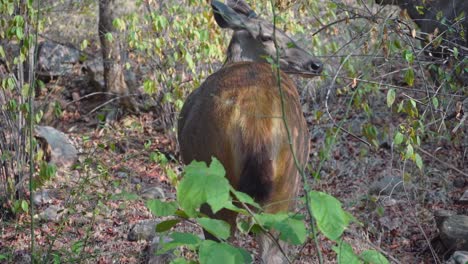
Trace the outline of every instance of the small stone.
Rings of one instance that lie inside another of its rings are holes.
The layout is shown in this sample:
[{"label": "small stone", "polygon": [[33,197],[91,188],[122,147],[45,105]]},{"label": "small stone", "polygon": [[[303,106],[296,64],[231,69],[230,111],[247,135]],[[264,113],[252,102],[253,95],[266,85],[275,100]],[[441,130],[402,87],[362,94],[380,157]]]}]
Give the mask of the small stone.
[{"label": "small stone", "polygon": [[157,251],[161,249],[162,246],[160,242],[166,243],[171,241],[172,239],[168,237],[161,237],[157,236],[152,239],[152,241],[150,245],[147,249],[146,255],[148,260],[147,263],[150,264],[166,264],[171,262],[171,260],[175,259],[175,256],[172,249],[169,251],[159,255],[156,254]]},{"label": "small stone", "polygon": [[396,218],[391,218],[387,216],[385,216],[378,219],[381,225],[389,230],[394,230],[398,229],[401,225],[401,221],[399,218],[395,217]]},{"label": "small stone", "polygon": [[382,202],[383,206],[388,207],[395,206],[397,204],[397,200],[390,198],[388,199],[383,199]]},{"label": "small stone", "polygon": [[39,190],[33,193],[33,202],[35,206],[40,206],[44,204],[48,204],[52,202],[52,198],[50,196],[50,190],[46,189],[42,189],[44,190]]},{"label": "small stone", "polygon": [[152,220],[144,220],[137,223],[132,227],[131,228],[127,238],[129,241],[150,240],[154,238],[156,234],[156,225],[161,221],[154,219],[150,219]]},{"label": "small stone", "polygon": [[163,190],[161,188],[157,187],[150,187],[142,191],[141,197],[145,199],[165,199],[165,195]]},{"label": "small stone", "polygon": [[459,188],[464,188],[466,184],[466,180],[465,179],[461,177],[458,177],[454,179],[453,183],[454,187]]},{"label": "small stone", "polygon": [[447,260],[447,264],[464,264],[468,263],[468,251],[455,251],[448,261]]},{"label": "small stone", "polygon": [[69,139],[67,135],[60,131],[59,131],[52,127],[46,126],[35,126],[35,137],[45,140],[40,141],[47,145],[42,147],[45,148],[47,154],[50,154],[50,163],[57,165],[59,167],[69,167],[74,164],[77,160],[78,153],[75,147],[71,144]]},{"label": "small stone", "polygon": [[400,193],[404,191],[403,184],[404,184],[401,178],[400,177],[392,176],[386,176],[379,180],[380,181],[375,182],[370,186],[369,191],[370,194],[381,195],[388,195],[393,194]]},{"label": "small stone", "polygon": [[31,254],[28,252],[24,250],[20,250],[13,253],[13,263],[20,264],[27,264],[32,263],[31,258]]},{"label": "small stone", "polygon": [[459,204],[463,204],[464,205],[468,204],[468,190],[465,190],[464,194],[462,195],[458,201]]},{"label": "small stone", "polygon": [[62,217],[64,212],[65,212],[64,208],[61,207],[56,205],[52,205],[50,206],[42,212],[35,216],[34,218],[39,219],[45,221],[58,222],[61,218]]},{"label": "small stone", "polygon": [[141,179],[136,177],[132,177],[131,179],[131,183],[134,184],[139,184],[143,181]]},{"label": "small stone", "polygon": [[119,178],[125,179],[128,178],[129,174],[127,172],[119,171],[116,173],[116,177]]},{"label": "small stone", "polygon": [[452,215],[443,217],[438,222],[436,218],[438,228],[440,233],[439,236],[445,246],[449,249],[457,250],[468,251],[468,216],[462,215]]}]

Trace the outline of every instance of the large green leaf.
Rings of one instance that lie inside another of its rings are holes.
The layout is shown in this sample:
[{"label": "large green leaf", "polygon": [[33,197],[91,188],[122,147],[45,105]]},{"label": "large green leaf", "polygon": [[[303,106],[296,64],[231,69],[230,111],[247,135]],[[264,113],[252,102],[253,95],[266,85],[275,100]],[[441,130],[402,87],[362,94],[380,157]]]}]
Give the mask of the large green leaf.
[{"label": "large green leaf", "polygon": [[237,200],[242,203],[253,206],[257,208],[261,208],[259,204],[254,201],[252,197],[251,197],[247,194],[242,192],[236,191],[232,189],[233,190],[231,190]]},{"label": "large green leaf", "polygon": [[341,204],[337,199],[323,192],[312,191],[308,193],[310,200],[310,208],[315,219],[316,219],[317,225],[320,231],[328,238],[335,241],[340,237],[345,229],[353,218],[353,217],[342,209]]},{"label": "large green leaf", "polygon": [[269,229],[273,228],[276,231],[280,233],[279,238],[282,240],[292,244],[297,245],[304,243],[306,238],[307,233],[304,222],[301,215],[290,216],[284,213],[280,213],[278,214],[263,214],[255,215],[255,219],[257,219],[261,225]]},{"label": "large green leaf", "polygon": [[178,202],[188,215],[192,217],[196,216],[196,211],[202,204],[207,203],[211,206],[212,211],[216,213],[226,205],[230,203],[229,187],[230,187],[228,180],[224,177],[225,171],[221,163],[215,158],[213,158],[210,167],[207,167],[205,163],[194,161],[185,168],[185,174],[183,178],[180,182],[177,188],[177,192]]},{"label": "large green leaf", "polygon": [[169,230],[174,226],[182,220],[179,219],[170,219],[157,224],[156,227],[156,232],[164,232]]},{"label": "large green leaf", "polygon": [[150,210],[152,214],[159,217],[172,215],[176,212],[177,208],[177,203],[175,202],[164,202],[157,199],[153,199],[148,201],[147,201],[146,205]]},{"label": "large green leaf", "polygon": [[193,261],[189,261],[183,258],[178,258],[171,260],[170,264],[195,264],[197,263]]},{"label": "large green leaf", "polygon": [[366,263],[373,264],[389,264],[389,262],[380,252],[373,250],[367,250],[363,252],[362,252],[360,256]]},{"label": "large green leaf", "polygon": [[208,218],[197,218],[196,221],[207,231],[218,238],[226,240],[230,235],[230,226],[227,222],[220,220]]},{"label": "large green leaf", "polygon": [[333,247],[333,249],[337,254],[337,258],[338,264],[358,264],[362,263],[359,258],[354,252],[352,248],[349,244],[344,242],[340,242],[339,245]]},{"label": "large green leaf", "polygon": [[199,257],[200,263],[205,264],[220,264],[218,263],[227,264],[239,264],[252,263],[252,259],[250,255],[245,249],[237,248],[225,243],[219,243],[209,240],[205,240],[201,245],[199,251]]},{"label": "large green leaf", "polygon": [[186,246],[190,249],[194,250],[198,247],[202,240],[197,236],[192,234],[186,233],[175,232],[170,235],[172,241],[163,244],[163,246],[159,253],[163,253],[180,246]]}]

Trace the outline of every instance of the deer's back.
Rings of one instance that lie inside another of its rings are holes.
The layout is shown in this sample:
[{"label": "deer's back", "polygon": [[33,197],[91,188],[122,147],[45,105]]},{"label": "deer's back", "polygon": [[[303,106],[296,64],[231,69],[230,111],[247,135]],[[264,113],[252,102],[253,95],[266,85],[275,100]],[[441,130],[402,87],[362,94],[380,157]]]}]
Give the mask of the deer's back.
[{"label": "deer's back", "polygon": [[[183,160],[186,164],[194,160],[210,162],[212,156],[218,158],[225,167],[227,176],[234,187],[248,193],[261,201],[270,200],[272,193],[279,197],[291,195],[283,192],[295,192],[298,185],[297,171],[294,166],[287,135],[282,116],[282,104],[277,82],[276,71],[271,69],[271,65],[264,63],[242,62],[228,65],[212,75],[196,90],[189,96],[181,112],[179,123],[179,141]],[[306,123],[303,116],[296,87],[288,76],[281,72],[281,86],[283,91],[284,115],[291,132],[293,148],[301,164],[306,164],[308,153],[308,135]]]}]

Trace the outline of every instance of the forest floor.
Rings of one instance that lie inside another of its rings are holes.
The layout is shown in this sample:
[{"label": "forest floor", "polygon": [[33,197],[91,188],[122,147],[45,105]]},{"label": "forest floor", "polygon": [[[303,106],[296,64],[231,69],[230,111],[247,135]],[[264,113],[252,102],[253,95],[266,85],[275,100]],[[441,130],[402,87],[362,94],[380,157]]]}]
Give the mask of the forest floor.
[{"label": "forest floor", "polygon": [[[394,133],[405,120],[406,116],[387,106],[385,91],[375,92],[369,100],[372,115],[351,106],[351,92],[338,94],[328,83],[318,88],[331,92],[331,96],[319,96],[312,101],[309,96],[303,96],[303,111],[309,126],[311,145],[307,184],[314,190],[323,191],[336,197],[347,211],[359,220],[361,224],[353,223],[345,233],[344,240],[352,245],[357,252],[367,249],[377,249],[386,255],[392,263],[434,263],[443,256],[432,253],[431,241],[436,240],[438,232],[433,213],[440,209],[450,210],[462,215],[468,215],[468,206],[457,203],[468,187],[467,143],[468,129],[466,124],[455,136],[447,133],[457,122],[448,121],[441,135],[423,139],[419,149],[424,165],[422,170],[410,161],[403,160],[399,151],[392,143]],[[149,238],[128,239],[134,225],[154,218],[144,203],[149,199],[176,200],[175,189],[168,174],[180,175],[183,169],[179,156],[175,132],[160,130],[161,114],[153,111],[134,115],[128,114],[117,120],[104,125],[101,112],[88,113],[103,102],[95,101],[92,97],[73,102],[71,96],[64,96],[63,91],[81,87],[70,87],[69,76],[63,79],[54,79],[46,84],[47,94],[38,96],[37,105],[48,104],[52,99],[61,101],[67,106],[59,116],[48,124],[67,134],[79,153],[77,165],[71,168],[59,168],[58,174],[41,189],[51,198],[34,208],[38,215],[53,207],[61,217],[37,218],[34,223],[35,246],[43,259],[58,260],[62,263],[144,263],[144,251],[150,243]],[[9,219],[3,218],[0,224],[0,254],[12,254],[13,263],[28,263],[31,242],[30,219],[24,215]],[[311,238],[304,245],[293,249],[293,263],[318,263],[317,247]],[[336,255],[329,240],[319,235],[318,245],[326,263],[336,263]],[[259,246],[249,235],[238,234],[234,243],[257,255]],[[177,224],[176,229],[202,235],[201,228],[188,221]],[[377,145],[368,142],[364,127],[378,127]],[[183,256],[190,259],[195,257],[189,250],[182,250]],[[408,88],[405,93],[411,97],[414,91]],[[305,208],[298,208],[299,213],[306,215]],[[318,172],[319,178],[313,179],[312,172]],[[391,82],[404,83],[402,78]],[[436,135],[439,130],[431,128]]]},{"label": "forest floor", "polygon": [[[175,191],[167,175],[168,169],[180,174],[181,168],[174,137],[153,129],[158,117],[153,113],[144,113],[137,116],[127,116],[110,126],[96,127],[95,119],[84,118],[78,109],[74,114],[65,112],[56,128],[66,132],[80,153],[79,167],[59,174],[45,189],[49,190],[51,198],[48,202],[36,208],[36,212],[40,212],[53,205],[66,209],[66,216],[56,221],[39,221],[35,223],[35,244],[45,252],[54,252],[59,255],[68,254],[67,258],[71,263],[79,257],[87,263],[139,263],[144,260],[143,251],[148,244],[146,240],[128,241],[128,234],[134,224],[154,218],[145,206],[145,200],[149,198],[175,199]],[[423,156],[424,167],[422,171],[411,164],[405,163],[395,151],[383,142],[379,148],[369,146],[356,138],[361,136],[359,130],[352,131],[354,126],[361,127],[359,113],[343,113],[340,108],[346,98],[337,97],[329,106],[333,111],[319,120],[306,111],[311,137],[310,169],[320,170],[320,180],[314,180],[310,175],[308,184],[313,188],[333,195],[363,224],[351,226],[344,239],[358,251],[375,247],[402,263],[430,263],[434,261],[430,251],[431,240],[438,236],[433,214],[437,209],[446,209],[467,215],[467,207],[456,203],[466,187],[456,188],[453,183],[461,177],[447,164],[455,164],[462,158],[457,146],[449,140],[422,146],[428,154]],[[13,250],[14,254],[25,255],[30,244],[29,219],[21,217],[14,221],[2,223],[0,248]],[[326,162],[320,162],[319,151],[323,148],[327,129],[333,125],[330,116],[337,120],[345,120],[342,127],[348,127],[353,134],[339,133]],[[295,249],[295,263],[318,263],[316,247],[311,239],[304,246]],[[331,248],[332,244],[323,237],[319,237],[319,246],[327,263],[335,261],[336,255]],[[255,253],[258,249],[255,241],[247,235],[239,235],[235,244]],[[400,122],[395,115],[378,114],[372,119],[375,124],[396,125]],[[176,228],[202,235],[201,229],[188,222],[183,222]],[[382,113],[387,111],[382,103]],[[303,207],[300,212],[306,214]]]}]

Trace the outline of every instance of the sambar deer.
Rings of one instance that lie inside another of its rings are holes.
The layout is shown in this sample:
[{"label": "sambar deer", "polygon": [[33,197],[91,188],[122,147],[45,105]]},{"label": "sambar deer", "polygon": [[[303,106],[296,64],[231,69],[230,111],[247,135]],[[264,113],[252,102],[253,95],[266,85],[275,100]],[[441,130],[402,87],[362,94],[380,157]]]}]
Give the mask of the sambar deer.
[{"label": "sambar deer", "polygon": [[[317,76],[322,70],[322,63],[300,47],[282,31],[274,29],[273,25],[259,18],[244,0],[228,0],[227,5],[213,0],[211,4],[216,22],[220,27],[234,30],[227,52],[227,58],[222,68],[207,78],[203,84],[189,95],[181,111],[178,123],[178,137],[182,159],[187,164],[194,160],[209,163],[214,156],[224,165],[229,182],[235,189],[247,193],[263,206],[266,212],[273,213],[293,210],[300,185],[300,177],[294,161],[292,151],[294,151],[301,166],[305,166],[308,160],[309,148],[309,137],[307,125],[303,115],[296,86],[286,73],[297,74],[309,77]],[[260,251],[263,263],[283,263],[285,259],[276,245],[269,237],[264,234],[259,236]],[[207,205],[202,212],[229,223],[234,233],[237,214],[231,211],[221,211],[213,216]],[[268,57],[275,59],[279,52],[280,77],[283,99],[278,88],[277,73],[267,61]],[[290,140],[282,117],[286,120],[290,133]],[[205,232],[205,237],[214,239],[211,235]]]},{"label": "sambar deer", "polygon": [[[425,48],[425,54],[434,59],[442,59],[440,64],[446,64],[447,61],[458,64],[461,72],[455,71],[455,75],[462,84],[468,85],[468,73],[463,70],[467,65],[466,58],[468,55],[468,0],[375,0],[375,2],[381,5],[396,5],[405,10],[410,17],[420,29],[422,36],[426,41],[423,41],[423,45],[427,45]],[[458,59],[452,60],[447,60],[448,57],[453,56],[455,47],[458,51]],[[437,72],[431,71],[431,75],[437,80]],[[436,36],[440,36],[442,41],[434,41]],[[429,45],[436,43],[438,45]]]},{"label": "sambar deer", "polygon": [[[398,5],[402,10],[406,10],[411,19],[415,22],[424,34],[428,35],[436,33],[438,34],[442,34],[445,40],[444,45],[450,48],[457,47],[462,53],[463,51],[468,52],[468,38],[467,34],[468,30],[468,1],[464,0],[375,0],[376,3],[383,5]],[[433,56],[441,56],[440,51]]]}]

